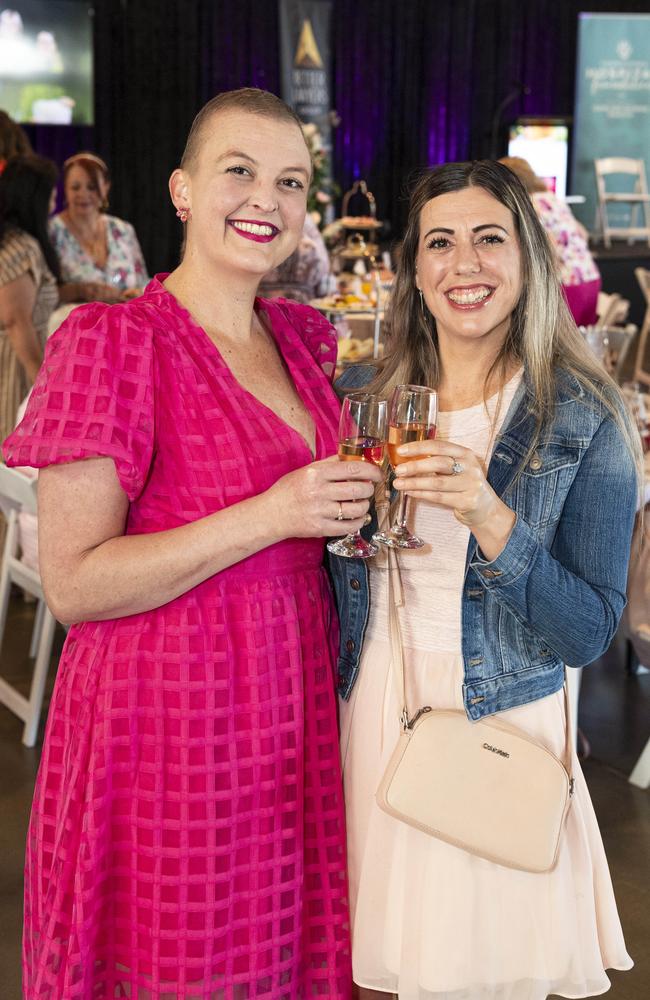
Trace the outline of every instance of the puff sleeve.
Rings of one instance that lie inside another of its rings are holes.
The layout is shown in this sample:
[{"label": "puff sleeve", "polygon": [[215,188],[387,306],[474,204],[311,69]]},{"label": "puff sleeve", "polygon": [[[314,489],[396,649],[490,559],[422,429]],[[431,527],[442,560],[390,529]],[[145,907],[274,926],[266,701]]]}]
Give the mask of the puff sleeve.
[{"label": "puff sleeve", "polygon": [[284,299],[279,298],[272,301],[281,308],[289,322],[300,334],[305,345],[331,383],[333,381],[337,357],[337,339],[335,327],[319,312],[311,306]]},{"label": "puff sleeve", "polygon": [[94,457],[113,458],[121,486],[131,501],[138,497],[146,481],[153,452],[154,432],[154,367],[152,331],[135,303],[111,306],[95,303],[77,308],[48,341],[44,362],[32,392],[25,416],[4,444],[5,461],[11,466],[29,466],[37,468]]}]

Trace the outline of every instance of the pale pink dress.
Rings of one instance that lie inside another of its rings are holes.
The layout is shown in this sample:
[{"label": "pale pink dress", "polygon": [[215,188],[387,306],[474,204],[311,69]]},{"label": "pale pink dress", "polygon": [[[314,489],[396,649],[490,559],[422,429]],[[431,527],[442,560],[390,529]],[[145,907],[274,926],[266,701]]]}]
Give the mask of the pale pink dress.
[{"label": "pale pink dress", "polygon": [[[24,991],[25,1000],[190,1000],[310,1000],[313,996],[348,1000],[351,986],[344,822],[333,667],[337,638],[331,591],[322,563],[323,539],[288,539],[240,561],[161,607],[114,620],[72,626],[59,664],[30,821],[25,878]],[[24,420],[8,440],[4,451],[10,464],[40,466],[98,456],[111,457],[130,502],[126,533],[141,534],[175,528],[265,491],[282,476],[313,459],[305,440],[237,382],[211,340],[156,279],[139,299],[125,305],[80,307],[52,338]],[[315,426],[317,459],[336,453],[339,405],[330,383],[336,356],[331,326],[306,305],[256,302]]]},{"label": "pale pink dress", "polygon": [[[398,707],[390,670],[386,563],[382,558],[371,563],[371,610],[359,677],[350,701],[341,705],[342,745],[348,831],[348,857],[352,920],[354,981],[360,985],[399,995],[399,1000],[543,1000],[551,993],[575,999],[600,994],[610,988],[605,968],[628,969],[632,965],[624,943],[598,827],[580,765],[574,760],[576,789],[556,870],[544,875],[518,872],[483,861],[412,828],[383,813],[375,803],[374,795],[399,734]],[[448,510],[411,500],[412,525],[427,544],[423,550],[400,555],[406,605],[402,617],[410,705],[462,709],[461,596],[469,533]],[[562,692],[502,715],[562,755],[565,730]],[[482,403],[474,408],[439,415],[438,436],[470,448],[483,460],[490,446],[490,420]],[[499,413],[502,419],[517,387],[519,376],[507,385]],[[496,412],[496,397],[489,401],[490,416]]]}]

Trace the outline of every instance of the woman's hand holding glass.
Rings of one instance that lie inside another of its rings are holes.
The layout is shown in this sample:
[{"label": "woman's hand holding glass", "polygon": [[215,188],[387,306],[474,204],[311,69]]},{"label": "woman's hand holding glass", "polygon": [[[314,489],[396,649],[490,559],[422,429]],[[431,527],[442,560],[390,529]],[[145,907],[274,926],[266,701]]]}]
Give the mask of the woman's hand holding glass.
[{"label": "woman's hand holding glass", "polygon": [[272,507],[263,515],[271,520],[278,538],[301,537],[324,537],[341,536],[357,531],[364,525],[374,491],[375,482],[381,481],[383,475],[380,469],[364,461],[341,461],[336,456],[323,460],[314,462],[284,476],[265,494]]},{"label": "woman's hand holding glass", "polygon": [[398,450],[400,458],[399,473],[392,485],[403,494],[451,509],[458,521],[469,527],[479,543],[483,555],[490,560],[500,554],[513,528],[516,518],[515,514],[496,494],[487,480],[484,465],[473,451],[448,441],[429,440],[401,445]]},{"label": "woman's hand holding glass", "polygon": [[[353,393],[344,398],[340,418],[338,455],[340,460],[348,465],[354,463],[355,467],[360,462],[365,464],[366,468],[378,472],[383,462],[387,431],[387,402],[371,394],[363,393]],[[348,525],[348,533],[344,538],[329,542],[327,547],[329,551],[336,555],[348,558],[369,558],[377,554],[377,546],[365,540],[360,533],[359,527]],[[343,520],[346,515],[342,506],[337,520]],[[372,487],[372,476],[369,483]],[[376,480],[381,479],[381,473]]]}]

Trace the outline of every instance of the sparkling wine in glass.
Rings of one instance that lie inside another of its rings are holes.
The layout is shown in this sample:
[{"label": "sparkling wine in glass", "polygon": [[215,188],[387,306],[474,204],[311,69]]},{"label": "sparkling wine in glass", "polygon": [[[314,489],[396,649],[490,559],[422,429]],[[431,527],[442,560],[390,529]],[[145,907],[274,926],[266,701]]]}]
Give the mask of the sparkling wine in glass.
[{"label": "sparkling wine in glass", "polygon": [[[387,449],[390,463],[395,472],[401,463],[417,458],[417,455],[401,456],[397,454],[397,449],[400,445],[416,441],[432,440],[435,436],[437,415],[437,393],[428,387],[409,385],[396,386],[391,399]],[[407,526],[407,504],[408,498],[405,492],[401,492],[394,522],[389,529],[375,533],[372,540],[393,548],[417,549],[425,544],[420,538],[410,532]]]},{"label": "sparkling wine in glass", "polygon": [[[338,456],[341,461],[357,461],[368,462],[378,466],[382,464],[386,439],[387,419],[387,402],[373,395],[365,393],[354,393],[344,398],[340,417],[339,430]],[[334,554],[348,558],[369,558],[377,554],[378,550],[377,546],[365,540],[358,531],[341,538],[331,540],[326,547]]]}]

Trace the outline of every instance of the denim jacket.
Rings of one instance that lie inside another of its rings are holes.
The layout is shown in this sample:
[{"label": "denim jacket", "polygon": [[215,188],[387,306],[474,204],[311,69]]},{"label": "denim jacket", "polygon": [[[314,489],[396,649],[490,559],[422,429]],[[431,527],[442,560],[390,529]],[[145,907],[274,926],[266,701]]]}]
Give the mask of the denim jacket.
[{"label": "denim jacket", "polygon": [[[635,465],[610,414],[571,376],[561,371],[557,376],[555,414],[536,451],[519,476],[515,475],[532,439],[534,422],[528,407],[529,391],[524,377],[505,419],[488,468],[488,480],[497,494],[518,516],[503,552],[493,561],[484,560],[472,534],[469,540],[462,597],[462,652],[464,664],[463,700],[467,716],[473,720],[550,695],[563,687],[564,665],[577,667],[590,663],[606,650],[615,632],[626,601],[627,569],[637,498]],[[356,681],[370,606],[368,566],[361,560],[328,557],[341,624],[338,672],[340,694],[347,700]],[[373,377],[372,367],[358,366],[346,371],[336,387],[342,392],[361,387]],[[377,528],[376,517],[362,533],[369,538]]]}]

